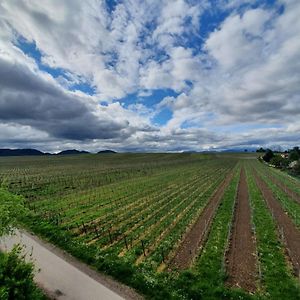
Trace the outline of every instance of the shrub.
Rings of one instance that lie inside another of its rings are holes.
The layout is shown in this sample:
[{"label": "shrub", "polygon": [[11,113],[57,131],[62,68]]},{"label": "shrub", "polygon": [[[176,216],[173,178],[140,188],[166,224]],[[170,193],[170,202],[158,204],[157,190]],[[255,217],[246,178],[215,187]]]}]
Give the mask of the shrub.
[{"label": "shrub", "polygon": [[24,300],[30,299],[34,300],[39,299],[46,299],[36,286],[33,281],[33,264],[29,263],[26,263],[22,257],[20,257],[22,247],[17,246],[9,253],[5,254],[0,252],[0,300]]}]

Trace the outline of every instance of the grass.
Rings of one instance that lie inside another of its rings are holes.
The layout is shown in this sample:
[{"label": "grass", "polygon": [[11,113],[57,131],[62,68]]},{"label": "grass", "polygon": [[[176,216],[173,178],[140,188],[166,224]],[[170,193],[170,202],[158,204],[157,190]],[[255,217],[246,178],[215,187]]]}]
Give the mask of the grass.
[{"label": "grass", "polygon": [[300,293],[299,284],[293,276],[290,268],[287,264],[284,252],[284,248],[277,235],[277,231],[275,223],[259,189],[256,185],[252,173],[250,173],[248,168],[247,174],[250,200],[253,211],[253,220],[256,231],[256,237],[259,261],[261,268],[261,281],[262,287],[260,293],[262,297],[269,299],[300,299]]},{"label": "grass", "polygon": [[[0,158],[0,181],[12,192],[21,194],[26,205],[26,213],[19,219],[23,226],[70,253],[78,259],[132,287],[149,299],[276,299],[286,296],[298,297],[299,286],[286,263],[282,247],[276,236],[276,230],[261,196],[248,171],[248,180],[259,251],[262,274],[261,290],[256,295],[250,295],[242,290],[228,288],[224,283],[226,279],[226,271],[224,265],[224,254],[228,244],[229,232],[233,216],[233,211],[241,164],[236,167],[234,177],[226,190],[215,217],[203,251],[191,269],[179,273],[167,272],[156,273],[157,267],[162,263],[162,250],[166,259],[173,254],[180,242],[182,236],[195,221],[215,189],[230,171],[234,169],[239,159],[243,160],[243,154],[233,155],[165,154],[114,154],[112,155],[88,155],[64,157],[14,158]],[[141,259],[142,263],[135,265],[136,260],[143,254],[141,239],[145,245],[147,256]],[[243,163],[259,169],[261,165],[247,158]],[[276,277],[283,273],[279,287],[276,286]],[[125,234],[128,244],[134,243],[126,250],[124,238]],[[109,233],[113,240],[111,244]]]}]

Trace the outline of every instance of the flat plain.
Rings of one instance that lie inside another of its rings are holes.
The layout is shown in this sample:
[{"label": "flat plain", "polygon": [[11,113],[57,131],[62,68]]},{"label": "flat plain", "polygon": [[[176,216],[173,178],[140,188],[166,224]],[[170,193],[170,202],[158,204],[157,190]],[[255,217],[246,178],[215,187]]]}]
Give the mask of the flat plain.
[{"label": "flat plain", "polygon": [[23,198],[27,213],[20,221],[23,226],[97,269],[130,286],[149,299],[300,299],[300,231],[300,181],[278,170],[273,169],[259,162],[255,154],[205,154],[189,153],[167,154],[142,154],[101,154],[29,157],[10,157],[0,158],[0,179],[2,187]]}]

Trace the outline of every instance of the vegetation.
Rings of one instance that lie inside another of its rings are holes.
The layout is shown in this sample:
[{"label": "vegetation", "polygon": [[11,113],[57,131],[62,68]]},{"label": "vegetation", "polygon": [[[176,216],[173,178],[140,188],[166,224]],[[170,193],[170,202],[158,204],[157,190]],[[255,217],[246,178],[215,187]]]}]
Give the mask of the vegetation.
[{"label": "vegetation", "polygon": [[271,160],[274,156],[274,154],[272,150],[271,149],[267,149],[263,157],[264,161],[268,162],[272,161]]},{"label": "vegetation", "polygon": [[266,149],[260,148],[255,152],[259,153],[263,153],[263,154],[260,158],[260,160],[270,164],[272,166],[282,169],[295,176],[299,176],[300,174],[300,150],[298,146],[286,151],[281,153],[282,152],[274,152],[270,149]]},{"label": "vegetation", "polygon": [[260,291],[261,295],[269,299],[282,299],[283,295],[285,299],[300,299],[300,292],[299,285],[293,276],[290,268],[287,264],[284,254],[284,248],[277,235],[276,234],[276,226],[272,217],[271,213],[268,209],[261,193],[256,185],[250,167],[247,172],[248,177],[248,181],[251,204],[253,209],[253,220],[255,228],[257,242],[257,246],[260,268],[260,281],[261,287]]},{"label": "vegetation", "polygon": [[232,181],[228,187],[224,195],[223,200],[218,210],[207,242],[201,254],[197,259],[191,271],[182,273],[179,277],[179,281],[189,299],[219,299],[234,298],[239,299],[241,296],[243,300],[251,297],[242,291],[232,291],[223,286],[226,278],[226,272],[224,264],[224,255],[228,242],[229,233],[233,216],[233,212],[239,176],[239,168],[238,168]]},{"label": "vegetation", "polygon": [[34,272],[34,268],[32,263],[26,263],[24,259],[21,255],[23,249],[19,246],[17,246],[9,253],[5,254],[0,252],[0,300],[26,300],[31,299],[33,300],[46,299],[45,297],[37,287],[33,281]]},{"label": "vegetation", "polygon": [[[22,254],[22,249],[20,246],[16,246],[10,253],[3,253],[0,251],[0,300],[45,299],[44,296],[33,282],[34,268],[32,263],[26,263]],[[1,188],[0,191],[0,237],[7,234],[11,234],[17,223],[17,221],[25,212],[21,198],[17,196],[13,195]]]},{"label": "vegetation", "polygon": [[5,188],[0,188],[0,236],[11,233],[12,232],[14,227],[16,226],[18,218],[23,214],[24,214],[24,208],[23,203],[20,197],[13,195],[8,192],[3,189]]},{"label": "vegetation", "polygon": [[[150,299],[279,299],[287,295],[291,299],[299,298],[299,284],[294,277],[284,255],[283,245],[278,238],[274,222],[251,173],[252,168],[256,169],[280,199],[285,210],[299,210],[299,204],[291,201],[284,192],[270,182],[269,176],[274,176],[284,184],[298,193],[297,186],[292,178],[285,174],[258,163],[253,154],[160,154],[109,154],[103,155],[79,155],[7,158],[0,158],[0,181],[10,192],[22,196],[14,196],[22,207],[22,198],[26,211],[17,219],[26,227],[99,270],[136,289]],[[257,248],[261,273],[258,291],[253,295],[241,289],[232,289],[226,284],[227,276],[225,264],[225,255],[229,242],[234,210],[234,206],[241,165],[246,165],[253,220],[257,242]],[[219,186],[232,171],[235,175],[226,189],[220,205],[217,210],[202,250],[198,255],[189,269],[184,271],[170,270],[168,265],[186,234],[192,227]],[[276,286],[280,274],[281,282]],[[244,161],[242,157],[253,158]]]}]

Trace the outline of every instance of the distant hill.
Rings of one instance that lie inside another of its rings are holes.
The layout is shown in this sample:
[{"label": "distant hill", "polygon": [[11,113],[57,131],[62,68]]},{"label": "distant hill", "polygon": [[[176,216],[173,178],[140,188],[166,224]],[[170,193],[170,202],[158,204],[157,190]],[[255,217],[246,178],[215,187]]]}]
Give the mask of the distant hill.
[{"label": "distant hill", "polygon": [[248,147],[244,148],[235,148],[222,150],[221,152],[226,153],[230,152],[233,153],[240,152],[238,153],[243,152],[255,152],[256,150],[256,148],[252,147]]},{"label": "distant hill", "polygon": [[98,154],[109,154],[118,153],[112,150],[101,150],[103,151],[99,151]]},{"label": "distant hill", "polygon": [[70,149],[72,150],[65,150],[58,153],[56,154],[59,155],[69,155],[84,154],[89,154],[89,152],[85,151],[81,151],[74,149]]},{"label": "distant hill", "polygon": [[39,156],[44,155],[46,154],[38,150],[34,149],[0,149],[0,156]]}]

